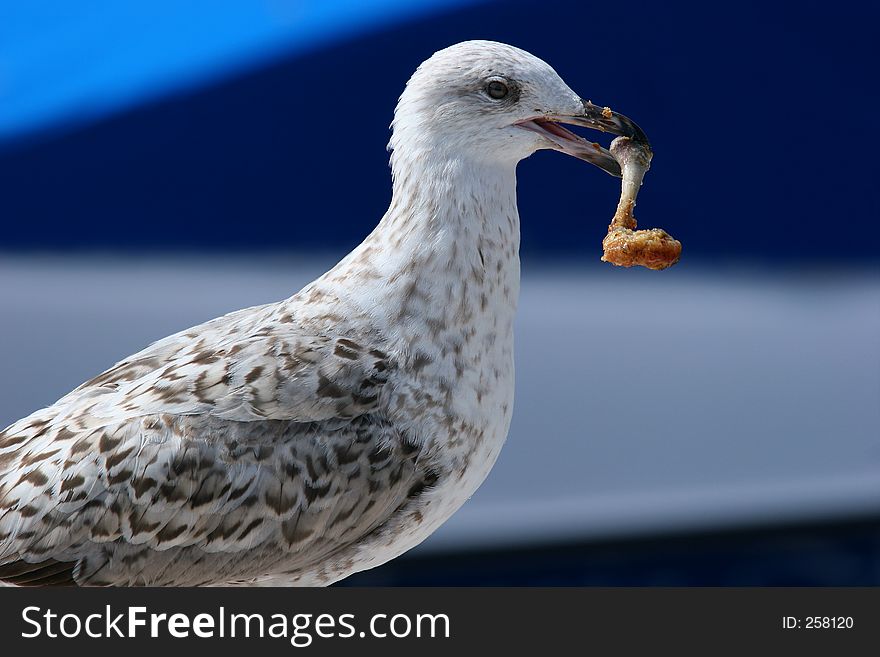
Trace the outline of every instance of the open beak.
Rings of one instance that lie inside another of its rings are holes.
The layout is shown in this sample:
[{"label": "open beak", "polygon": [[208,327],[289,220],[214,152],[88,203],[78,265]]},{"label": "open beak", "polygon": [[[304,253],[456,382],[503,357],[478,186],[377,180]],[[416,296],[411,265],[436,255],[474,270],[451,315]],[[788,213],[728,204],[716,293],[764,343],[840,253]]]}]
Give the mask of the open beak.
[{"label": "open beak", "polygon": [[625,136],[649,146],[648,138],[638,125],[630,119],[607,108],[600,107],[589,101],[583,101],[583,112],[575,115],[544,115],[519,122],[520,127],[539,133],[550,141],[555,149],[572,156],[592,163],[615,177],[621,177],[621,167],[608,150],[596,143],[588,141],[565,128],[562,124],[577,125],[621,136]]}]

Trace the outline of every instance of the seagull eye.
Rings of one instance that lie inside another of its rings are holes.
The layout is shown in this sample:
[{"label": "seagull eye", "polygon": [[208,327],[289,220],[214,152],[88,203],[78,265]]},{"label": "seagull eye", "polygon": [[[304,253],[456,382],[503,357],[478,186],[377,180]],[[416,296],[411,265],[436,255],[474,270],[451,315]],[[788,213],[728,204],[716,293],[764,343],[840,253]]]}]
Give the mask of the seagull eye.
[{"label": "seagull eye", "polygon": [[507,96],[509,92],[508,86],[504,82],[497,80],[491,80],[486,87],[486,91],[489,96],[494,99],[501,99]]}]

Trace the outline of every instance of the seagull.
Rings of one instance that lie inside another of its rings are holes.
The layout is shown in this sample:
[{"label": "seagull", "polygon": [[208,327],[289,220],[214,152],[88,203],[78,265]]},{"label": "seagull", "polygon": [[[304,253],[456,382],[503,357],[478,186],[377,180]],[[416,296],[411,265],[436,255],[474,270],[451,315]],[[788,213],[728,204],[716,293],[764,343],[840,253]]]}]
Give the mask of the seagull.
[{"label": "seagull", "polygon": [[49,407],[37,411],[0,432],[0,581],[7,585],[150,586],[243,585],[323,586],[389,561],[425,540],[477,490],[494,464],[508,433],[514,402],[513,325],[519,289],[519,218],[515,194],[517,163],[540,149],[553,149],[586,161],[619,178],[620,166],[607,150],[569,131],[564,123],[644,140],[644,133],[629,118],[580,98],[543,60],[508,44],[470,40],[441,50],[420,65],[407,84],[395,109],[390,142],[393,196],[386,214],[365,240],[329,271],[286,300],[234,312],[164,338],[87,381]]}]

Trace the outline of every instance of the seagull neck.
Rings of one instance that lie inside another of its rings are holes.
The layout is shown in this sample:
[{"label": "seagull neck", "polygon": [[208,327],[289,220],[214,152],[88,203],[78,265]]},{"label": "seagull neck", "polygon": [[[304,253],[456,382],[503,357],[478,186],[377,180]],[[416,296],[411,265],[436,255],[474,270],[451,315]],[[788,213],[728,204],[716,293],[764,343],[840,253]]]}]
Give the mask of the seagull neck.
[{"label": "seagull neck", "polygon": [[388,276],[403,275],[408,268],[423,272],[432,272],[440,278],[462,276],[475,270],[485,270],[491,264],[494,275],[514,275],[518,281],[519,269],[518,255],[520,235],[516,195],[515,164],[460,156],[445,158],[435,151],[408,158],[393,159],[393,196],[389,209],[371,238],[389,245],[396,256],[388,271]]},{"label": "seagull neck", "polygon": [[332,289],[339,302],[370,318],[372,325],[385,325],[389,334],[408,345],[428,332],[447,335],[464,332],[486,333],[485,340],[490,342],[490,333],[510,335],[519,291],[519,219],[516,204],[515,164],[509,166],[456,159],[428,157],[407,159],[405,167],[399,158],[394,165],[394,195],[386,215],[366,240],[316,284],[321,289]]},{"label": "seagull neck", "polygon": [[435,239],[439,236],[453,237],[457,240],[473,240],[482,235],[492,235],[498,238],[500,232],[506,242],[519,244],[519,228],[516,201],[516,163],[491,159],[484,154],[448,155],[441,148],[426,148],[419,150],[394,153],[391,160],[393,185],[392,201],[376,232],[407,234]]}]

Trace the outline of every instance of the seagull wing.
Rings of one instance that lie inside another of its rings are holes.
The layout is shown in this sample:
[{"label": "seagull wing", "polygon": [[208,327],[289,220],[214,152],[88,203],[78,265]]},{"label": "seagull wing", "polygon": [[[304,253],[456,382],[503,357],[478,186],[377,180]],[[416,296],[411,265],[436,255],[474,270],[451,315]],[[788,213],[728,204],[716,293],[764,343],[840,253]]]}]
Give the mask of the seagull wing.
[{"label": "seagull wing", "polygon": [[412,497],[434,482],[435,475],[417,467],[415,446],[408,443],[377,410],[379,394],[394,367],[386,354],[352,337],[310,334],[299,327],[293,316],[265,307],[239,312],[170,337],[120,363],[55,403],[0,432],[0,580],[21,584],[202,584],[255,578],[270,573],[290,573],[293,577],[369,534]]}]

